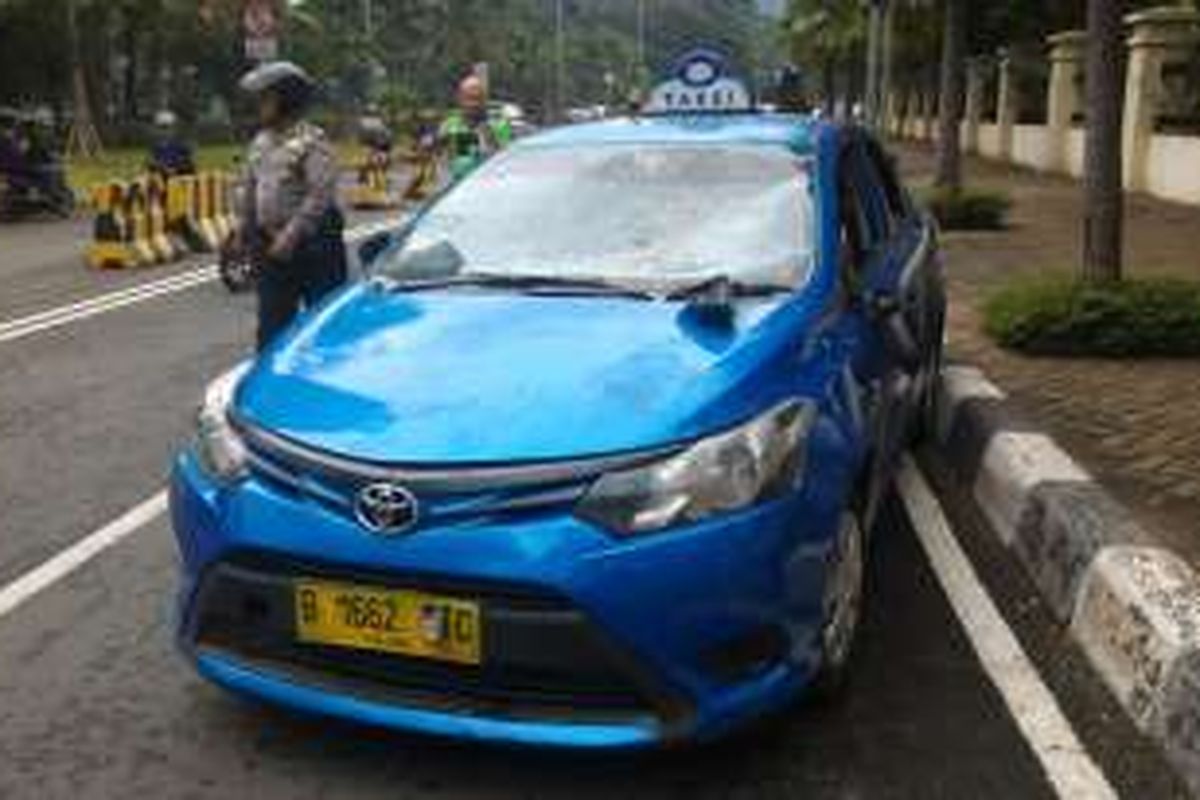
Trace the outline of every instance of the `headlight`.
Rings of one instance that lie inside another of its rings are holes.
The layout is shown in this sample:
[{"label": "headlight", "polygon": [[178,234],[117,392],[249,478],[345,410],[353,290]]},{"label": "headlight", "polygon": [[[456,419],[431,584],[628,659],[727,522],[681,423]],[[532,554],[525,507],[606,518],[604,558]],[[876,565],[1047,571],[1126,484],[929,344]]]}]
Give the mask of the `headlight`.
[{"label": "headlight", "polygon": [[229,421],[228,412],[237,386],[250,367],[249,363],[245,362],[218,377],[206,388],[203,401],[197,413],[195,440],[195,453],[202,467],[213,477],[223,481],[234,481],[246,474],[247,456],[245,445]]},{"label": "headlight", "polygon": [[803,476],[807,437],[816,415],[813,404],[793,399],[735,429],[697,442],[680,453],[657,463],[600,477],[575,509],[578,516],[622,535],[640,534],[695,521],[781,496],[798,485]]}]

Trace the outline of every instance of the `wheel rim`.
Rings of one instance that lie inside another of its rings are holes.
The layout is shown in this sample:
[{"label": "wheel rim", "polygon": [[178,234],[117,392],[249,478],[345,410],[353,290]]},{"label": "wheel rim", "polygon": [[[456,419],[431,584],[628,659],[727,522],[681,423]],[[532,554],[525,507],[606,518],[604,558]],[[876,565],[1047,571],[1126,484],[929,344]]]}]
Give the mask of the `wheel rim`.
[{"label": "wheel rim", "polygon": [[840,666],[847,660],[854,640],[861,612],[864,568],[862,530],[854,514],[847,513],[843,515],[839,530],[834,560],[827,582],[825,597],[825,624],[823,632],[823,648],[826,665],[834,667]]}]

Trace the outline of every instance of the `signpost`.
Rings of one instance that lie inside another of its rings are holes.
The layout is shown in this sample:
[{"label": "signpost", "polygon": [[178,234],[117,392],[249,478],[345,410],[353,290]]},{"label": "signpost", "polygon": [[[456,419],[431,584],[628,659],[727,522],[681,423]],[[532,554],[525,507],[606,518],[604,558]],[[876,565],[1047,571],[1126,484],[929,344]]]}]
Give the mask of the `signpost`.
[{"label": "signpost", "polygon": [[242,16],[242,24],[244,35],[245,56],[250,62],[260,63],[278,58],[279,11],[277,5],[277,0],[245,0]]}]

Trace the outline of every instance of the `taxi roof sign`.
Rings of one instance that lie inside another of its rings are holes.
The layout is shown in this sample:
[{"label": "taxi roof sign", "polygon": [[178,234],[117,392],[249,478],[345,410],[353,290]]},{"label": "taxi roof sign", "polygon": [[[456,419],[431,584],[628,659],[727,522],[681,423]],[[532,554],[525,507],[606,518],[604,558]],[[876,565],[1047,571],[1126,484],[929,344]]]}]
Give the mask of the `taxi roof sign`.
[{"label": "taxi roof sign", "polygon": [[735,75],[724,53],[709,47],[698,47],[687,51],[674,60],[664,80],[653,89],[642,112],[650,114],[681,114],[746,112],[754,109],[753,97],[745,82]]}]

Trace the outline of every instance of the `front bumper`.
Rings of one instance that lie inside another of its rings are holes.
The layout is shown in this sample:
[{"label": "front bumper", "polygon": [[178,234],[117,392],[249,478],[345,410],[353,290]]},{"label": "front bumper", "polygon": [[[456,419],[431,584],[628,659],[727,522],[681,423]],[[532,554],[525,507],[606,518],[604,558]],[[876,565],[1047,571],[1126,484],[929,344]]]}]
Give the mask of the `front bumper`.
[{"label": "front bumper", "polygon": [[[186,454],[178,460],[172,482],[172,516],[184,561],[179,639],[203,675],[223,686],[299,710],[436,735],[521,744],[592,748],[631,748],[717,736],[784,703],[803,687],[815,667],[824,566],[836,515],[805,494],[683,530],[617,542],[561,509],[473,520],[390,540],[370,536],[343,515],[255,476],[228,490],[213,485]],[[291,634],[289,582],[297,576],[341,578],[365,583],[447,592],[481,602],[486,626],[484,666],[472,670],[343,650],[331,651],[296,645]]]}]

